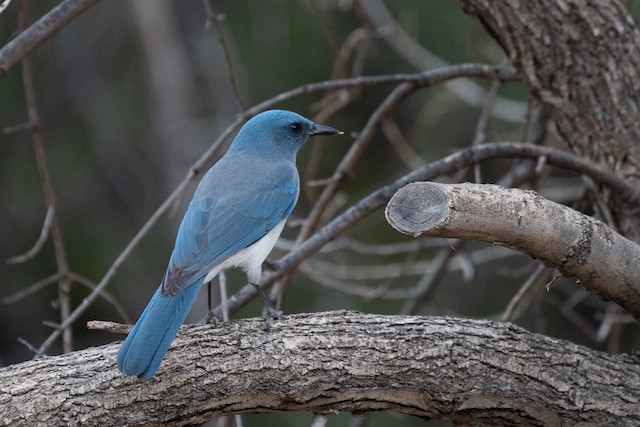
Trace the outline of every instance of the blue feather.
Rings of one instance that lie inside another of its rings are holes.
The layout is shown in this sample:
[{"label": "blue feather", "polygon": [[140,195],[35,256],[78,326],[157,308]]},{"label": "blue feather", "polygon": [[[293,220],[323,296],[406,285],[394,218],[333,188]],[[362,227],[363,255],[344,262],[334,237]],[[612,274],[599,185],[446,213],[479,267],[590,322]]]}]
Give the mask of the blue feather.
[{"label": "blue feather", "polygon": [[118,368],[127,375],[136,375],[143,379],[150,379],[158,369],[165,354],[196,298],[204,282],[223,268],[238,266],[244,268],[250,277],[259,277],[261,265],[281,231],[283,222],[291,213],[297,201],[299,192],[299,178],[295,163],[296,152],[310,136],[339,133],[335,129],[318,125],[292,112],[274,110],[258,114],[243,126],[226,154],[203,177],[182,220],[167,270],[161,284],[120,349],[117,360]]},{"label": "blue feather", "polygon": [[117,358],[118,369],[125,374],[137,376],[144,380],[150,379],[158,369],[164,356],[195,300],[203,284],[203,278],[174,297],[161,296],[161,287],[159,287],[137,322],[123,343]]}]

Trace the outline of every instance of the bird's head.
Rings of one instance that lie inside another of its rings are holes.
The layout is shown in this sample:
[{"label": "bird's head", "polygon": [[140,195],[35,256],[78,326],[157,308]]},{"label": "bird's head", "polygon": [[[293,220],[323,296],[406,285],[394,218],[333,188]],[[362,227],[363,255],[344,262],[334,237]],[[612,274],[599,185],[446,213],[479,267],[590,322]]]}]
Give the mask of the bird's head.
[{"label": "bird's head", "polygon": [[293,112],[282,110],[268,110],[255,116],[244,125],[236,137],[230,149],[234,151],[242,151],[254,153],[263,156],[276,155],[295,156],[299,148],[312,136],[341,134],[341,132],[331,127],[317,124]]}]

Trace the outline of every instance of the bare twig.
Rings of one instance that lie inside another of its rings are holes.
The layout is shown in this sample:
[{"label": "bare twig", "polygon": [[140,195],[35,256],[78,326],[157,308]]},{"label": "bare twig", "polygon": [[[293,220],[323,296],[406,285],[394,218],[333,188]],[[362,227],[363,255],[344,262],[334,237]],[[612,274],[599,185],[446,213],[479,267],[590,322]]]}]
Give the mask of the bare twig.
[{"label": "bare twig", "polygon": [[[22,60],[22,69],[23,85],[25,93],[25,100],[29,121],[33,126],[32,133],[34,152],[43,190],[46,205],[53,211],[51,221],[51,235],[56,263],[58,272],[62,275],[58,286],[61,322],[65,321],[71,312],[70,291],[71,284],[67,274],[69,270],[66,251],[61,228],[58,222],[56,197],[48,164],[40,130],[40,122],[35,92],[35,85],[33,79],[33,73],[30,56],[25,56]],[[30,20],[29,15],[28,0],[21,0],[19,11],[19,26],[24,32],[29,25]],[[73,348],[72,328],[66,327],[63,334],[63,352],[70,352]]]},{"label": "bare twig", "polygon": [[[306,275],[320,285],[369,300],[378,298],[386,300],[404,300],[418,298],[423,292],[425,281],[420,279],[413,287],[389,287],[386,283],[373,289],[369,282],[377,280],[398,278],[402,274],[407,277],[420,275],[424,277],[433,274],[437,266],[433,260],[418,260],[406,268],[401,264],[391,264],[376,266],[348,266],[332,264],[318,261],[308,261],[303,263],[298,267],[300,272]],[[465,252],[456,252],[454,257],[446,266],[448,272],[462,271],[463,276],[469,262],[476,265],[523,255],[516,252],[496,246],[492,246],[473,251],[469,257],[461,255]],[[368,282],[362,285],[354,282],[363,280]]]},{"label": "bare twig", "polygon": [[[394,19],[382,0],[364,0],[359,2],[361,9],[376,28],[385,29],[379,32],[391,47],[409,63],[419,69],[430,69],[449,65],[445,61],[430,52],[412,38]],[[486,95],[484,89],[469,79],[462,79],[447,82],[443,85],[461,100],[474,107],[481,107]],[[527,108],[524,103],[503,98],[498,98],[496,102],[496,108],[491,111],[492,115],[506,121],[522,123]]]},{"label": "bare twig", "polygon": [[38,349],[34,347],[34,346],[24,339],[20,337],[18,337],[17,340],[26,347],[38,357],[46,356],[42,353],[40,353]]},{"label": "bare twig", "polygon": [[383,122],[382,130],[386,138],[397,155],[405,164],[410,169],[416,169],[425,165],[425,163],[420,156],[410,145],[405,138],[396,122],[392,118],[388,118]]},{"label": "bare twig", "polygon": [[98,3],[101,0],[64,0],[45,15],[28,28],[26,28],[17,36],[0,50],[0,80],[6,76],[10,69],[23,59],[27,55],[37,47],[64,27],[71,21],[83,12]]},{"label": "bare twig", "polygon": [[14,264],[23,263],[31,259],[38,254],[44,245],[48,237],[53,220],[54,214],[54,209],[51,205],[47,210],[40,236],[32,248],[27,251],[26,253],[14,256],[7,259],[7,264]]},{"label": "bare twig", "polygon": [[47,277],[12,295],[5,297],[0,300],[0,305],[7,305],[12,304],[21,300],[43,289],[47,286],[54,284],[63,279],[64,274],[59,272]]},{"label": "bare twig", "polygon": [[[113,307],[118,313],[124,322],[129,323],[133,322],[131,318],[118,299],[106,290],[102,290],[99,295],[106,301],[113,306]],[[69,279],[86,287],[93,290],[97,287],[97,284],[85,277],[79,274],[70,271],[69,275]]]},{"label": "bare twig", "polygon": [[33,128],[33,126],[29,121],[7,126],[2,129],[3,133],[7,135],[24,131],[31,131]]},{"label": "bare twig", "polygon": [[240,94],[236,79],[235,69],[232,57],[220,22],[224,20],[224,15],[216,13],[213,7],[211,0],[203,0],[207,15],[207,19],[205,29],[209,29],[212,25],[214,27],[216,32],[218,41],[223,51],[228,71],[230,83],[236,100],[242,111],[247,109]]},{"label": "bare twig", "polygon": [[538,281],[542,275],[546,270],[544,264],[540,263],[534,272],[529,277],[514,296],[509,303],[505,311],[502,316],[502,321],[512,321],[515,311],[520,303],[528,292]]},{"label": "bare twig", "polygon": [[[487,128],[491,117],[491,112],[495,105],[499,91],[503,83],[498,80],[494,80],[483,102],[480,116],[478,120],[471,145],[478,145],[484,143],[486,139]],[[474,167],[474,178],[476,183],[482,183],[479,164],[475,164]]]},{"label": "bare twig", "polygon": [[123,334],[128,334],[131,330],[133,326],[129,324],[123,324],[114,322],[106,321],[93,320],[87,322],[87,328],[91,330],[101,330],[114,333]]},{"label": "bare twig", "polygon": [[457,249],[462,246],[463,241],[459,240],[454,243],[452,248],[444,248],[440,250],[433,260],[433,267],[431,271],[424,274],[415,287],[417,294],[415,298],[407,299],[400,311],[400,314],[416,314],[419,307],[425,302],[429,300],[434,293],[440,280],[447,270],[447,267],[454,255]]}]

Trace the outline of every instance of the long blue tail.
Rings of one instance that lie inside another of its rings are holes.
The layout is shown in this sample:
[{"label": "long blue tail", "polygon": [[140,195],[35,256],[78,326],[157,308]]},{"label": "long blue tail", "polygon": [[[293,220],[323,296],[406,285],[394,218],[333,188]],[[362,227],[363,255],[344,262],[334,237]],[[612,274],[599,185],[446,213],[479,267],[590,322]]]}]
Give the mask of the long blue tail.
[{"label": "long blue tail", "polygon": [[175,296],[160,296],[160,287],[156,292],[120,348],[117,359],[118,369],[126,375],[135,375],[144,380],[151,379],[159,367],[163,358],[195,300],[203,283],[203,278],[197,282],[185,288]]}]

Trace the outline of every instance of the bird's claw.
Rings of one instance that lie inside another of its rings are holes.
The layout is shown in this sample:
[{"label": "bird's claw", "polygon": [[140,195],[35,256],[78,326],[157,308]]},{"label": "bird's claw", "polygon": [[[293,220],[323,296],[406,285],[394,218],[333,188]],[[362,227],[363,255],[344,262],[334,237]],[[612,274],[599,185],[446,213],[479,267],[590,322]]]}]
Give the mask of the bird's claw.
[{"label": "bird's claw", "polygon": [[204,321],[205,324],[210,325],[217,327],[222,323],[222,320],[211,310],[212,311],[208,311]]},{"label": "bird's claw", "polygon": [[278,319],[283,316],[283,312],[280,310],[278,310],[269,305],[266,309],[264,319],[264,331],[270,332],[274,321]]}]

